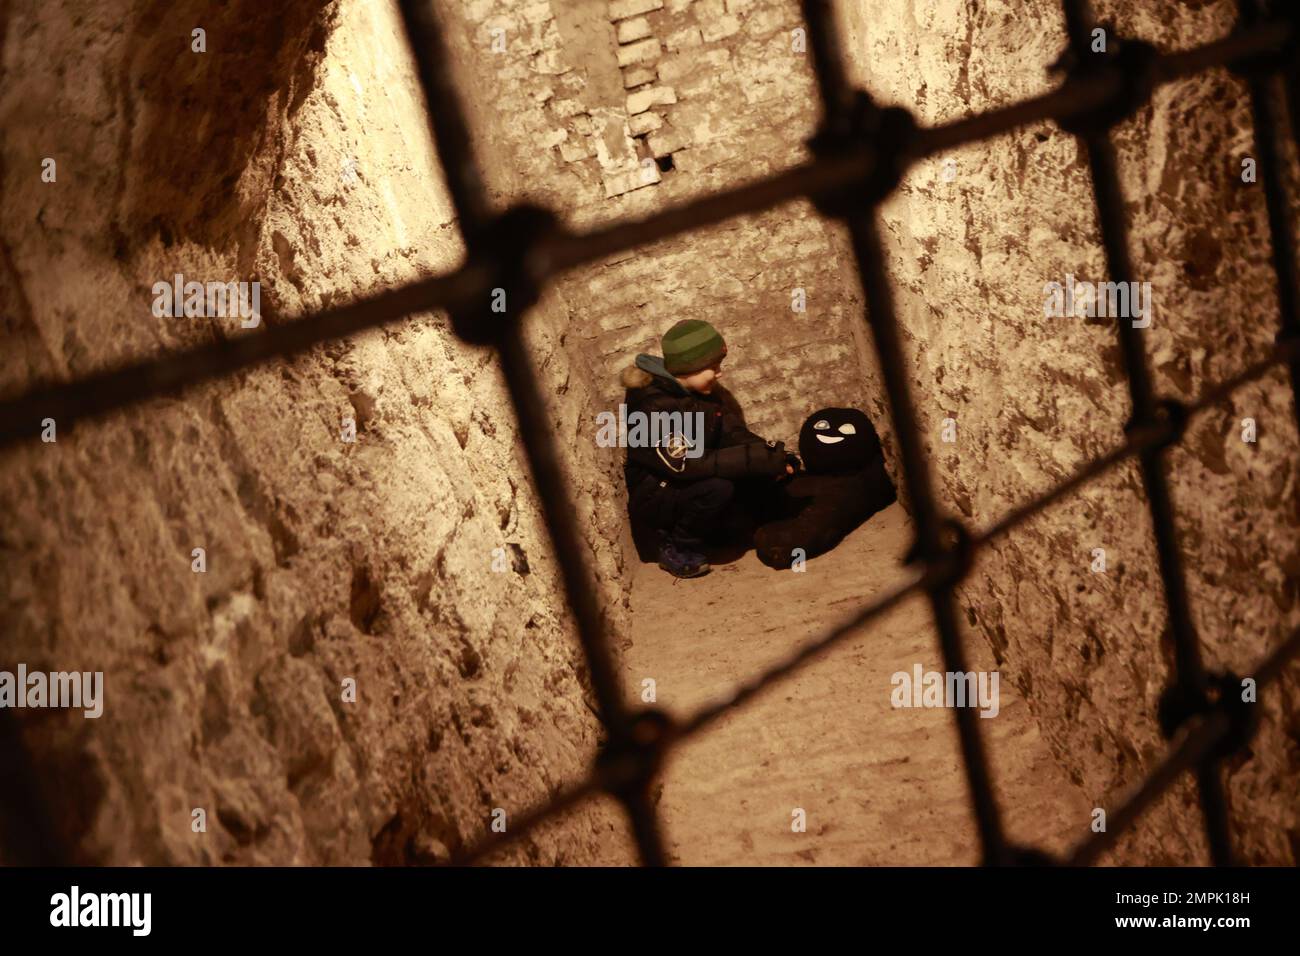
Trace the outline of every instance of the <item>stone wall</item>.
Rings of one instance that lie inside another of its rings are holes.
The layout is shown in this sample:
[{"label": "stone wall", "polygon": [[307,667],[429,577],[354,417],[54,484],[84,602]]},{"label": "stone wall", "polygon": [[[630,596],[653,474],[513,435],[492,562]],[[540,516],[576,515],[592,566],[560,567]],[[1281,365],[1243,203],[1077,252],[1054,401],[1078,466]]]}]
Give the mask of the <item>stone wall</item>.
[{"label": "stone wall", "polygon": [[[982,527],[1120,443],[1129,406],[1112,325],[1106,320],[1045,317],[1044,283],[1105,279],[1086,158],[1074,138],[1045,122],[916,166],[883,209],[881,220],[918,409],[944,505],[973,526]],[[1111,808],[1166,750],[1152,716],[1172,663],[1147,511],[1135,463],[1094,482],[986,551],[961,593],[970,632],[991,642],[1002,665],[1032,704],[1049,741],[1096,807]],[[1261,185],[1242,183],[1241,160],[1252,153],[1246,88],[1222,70],[1163,87],[1116,136],[1137,280],[1151,282],[1154,314],[1145,338],[1158,392],[1189,400],[1267,351],[1278,326]],[[1298,591],[1296,429],[1284,372],[1277,374],[1200,419],[1168,461],[1194,613],[1208,666],[1244,674],[1296,624]],[[1045,69],[1065,47],[1058,3],[936,1],[911,5],[855,0],[838,7],[856,76],[881,101],[907,106],[924,125],[948,121],[1044,92],[1056,81]],[[1230,765],[1227,784],[1240,848],[1252,862],[1294,862],[1300,849],[1300,767],[1294,678],[1262,704],[1267,719],[1251,755]],[[1231,29],[1234,4],[1098,4],[1099,20],[1171,51],[1204,42]],[[1205,859],[1191,786],[1182,786],[1144,818],[1139,834],[1123,840],[1118,860],[1177,863]],[[1246,416],[1258,423],[1258,442],[1241,441]],[[871,408],[884,420],[878,381],[873,374]],[[1092,572],[1096,547],[1106,549],[1106,573]],[[942,441],[943,419],[955,420],[956,441]]]},{"label": "stone wall", "polygon": [[[914,169],[881,217],[916,396],[944,505],[974,526],[985,525],[1118,442],[1128,406],[1113,329],[1104,323],[1044,318],[1044,283],[1099,278],[1103,267],[1084,158],[1074,140],[1049,123],[968,147]],[[523,179],[513,191],[565,212],[578,227],[635,215],[800,162],[817,117],[808,62],[791,41],[800,16],[797,3],[664,0],[513,6],[480,0],[468,5],[465,28],[482,88],[491,89]],[[1129,464],[990,549],[962,593],[970,633],[986,639],[1032,703],[1063,763],[1097,806],[1111,807],[1165,749],[1151,718],[1170,663],[1146,511],[1136,467]],[[699,315],[719,323],[732,345],[726,376],[757,429],[790,440],[807,411],[827,403],[863,404],[894,447],[844,235],[797,203],[636,250],[562,280],[556,291],[596,370],[608,377],[676,318]],[[1241,85],[1220,72],[1167,87],[1118,135],[1140,279],[1152,282],[1157,313],[1148,346],[1160,389],[1187,399],[1266,349],[1275,327],[1261,196],[1238,176],[1250,130]],[[1245,671],[1296,619],[1294,424],[1280,376],[1198,424],[1171,460],[1194,603],[1210,666]],[[837,5],[853,73],[875,95],[936,123],[1040,93],[1057,82],[1047,71],[1065,43],[1057,4],[898,4],[854,0]],[[1232,768],[1230,788],[1245,853],[1253,860],[1290,860],[1295,836],[1295,728],[1273,699],[1256,757]],[[1099,11],[1122,30],[1176,49],[1228,30],[1230,3]],[[1184,786],[1148,817],[1120,857],[1184,862],[1201,854],[1191,790]],[[1259,422],[1258,442],[1239,441],[1241,418]],[[808,290],[808,313],[789,310],[795,287]],[[1094,548],[1106,549],[1108,570],[1093,573]],[[497,56],[483,54],[494,35],[506,43]],[[940,440],[946,418],[956,427],[956,442]]]},{"label": "stone wall", "polygon": [[[4,629],[0,668],[105,671],[105,714],[96,721],[60,711],[18,711],[49,810],[82,860],[115,863],[432,863],[486,829],[494,807],[515,815],[583,772],[599,729],[496,363],[488,352],[459,345],[441,316],[424,315],[80,427],[8,453],[0,470],[0,616]],[[454,265],[461,254],[395,4],[364,2],[210,5],[69,2],[8,4],[0,18],[1,291],[6,355],[0,386],[8,394],[41,377],[79,375],[113,363],[243,332],[236,319],[155,317],[152,284],[181,272],[189,280],[258,280],[267,325]],[[560,434],[573,436],[588,413],[579,352],[563,343],[566,314],[552,303],[536,309],[529,331]],[[512,861],[625,862],[622,824],[600,804],[577,811],[507,854]],[[589,520],[589,536],[616,630],[624,618],[619,549]],[[607,493],[589,441],[568,440],[570,472],[581,504]],[[41,181],[44,157],[57,161],[55,182]],[[204,573],[192,571],[193,548],[204,548]],[[194,52],[193,29],[203,28],[206,52]],[[346,418],[356,422],[356,442],[343,441]]]},{"label": "stone wall", "polygon": [[[7,454],[0,470],[1,668],[105,670],[107,707],[98,721],[45,710],[23,713],[24,739],[41,764],[44,795],[83,859],[113,863],[432,862],[481,829],[496,806],[514,814],[580,773],[598,738],[581,664],[495,362],[427,315],[89,424]],[[0,286],[3,391],[245,331],[229,320],[154,317],[151,286],[172,277],[259,281],[268,325],[454,264],[462,254],[393,5],[362,0],[264,5],[12,3],[0,19]],[[817,118],[808,59],[793,43],[800,16],[794,0],[463,0],[440,7],[493,203],[537,200],[578,229],[639,215],[799,163]],[[1044,282],[1101,278],[1102,264],[1086,166],[1073,138],[1043,123],[913,169],[881,215],[913,385],[944,506],[979,528],[1117,443],[1128,406],[1110,326],[1044,316]],[[732,346],[725,375],[757,431],[790,441],[808,412],[827,403],[865,406],[893,446],[843,234],[799,202],[644,247],[562,277],[527,322],[616,644],[628,616],[618,451],[594,447],[595,413],[618,402],[617,371],[679,317],[716,321]],[[961,594],[971,639],[986,639],[1030,703],[1059,758],[1096,805],[1109,808],[1165,751],[1151,717],[1170,664],[1141,481],[1130,464],[1034,520],[985,553]],[[1167,87],[1118,134],[1137,274],[1155,288],[1149,352],[1161,391],[1188,399],[1266,350],[1276,327],[1260,187],[1239,180],[1250,130],[1242,85],[1221,71]],[[1210,665],[1245,672],[1299,617],[1294,416],[1278,375],[1201,420],[1170,460],[1195,613]],[[1055,3],[847,0],[837,6],[857,79],[932,124],[1043,92],[1064,39]],[[1253,862],[1296,859],[1296,707],[1272,697],[1255,750],[1229,769],[1237,841]],[[517,862],[629,861],[622,823],[602,804],[572,814],[509,854]],[[1192,791],[1184,785],[1148,815],[1116,859],[1183,863],[1203,856]],[[1102,8],[1120,28],[1172,49],[1227,30],[1231,3]],[[1257,420],[1258,442],[1240,441],[1241,418]],[[191,30],[206,29],[206,53],[191,52]],[[45,157],[57,160],[57,181],[41,181]],[[1094,548],[1106,549],[1107,572],[1093,573]],[[206,810],[207,833],[192,832],[194,809]],[[357,442],[340,439],[345,417],[356,421]],[[193,548],[205,548],[206,571],[192,572]]]}]

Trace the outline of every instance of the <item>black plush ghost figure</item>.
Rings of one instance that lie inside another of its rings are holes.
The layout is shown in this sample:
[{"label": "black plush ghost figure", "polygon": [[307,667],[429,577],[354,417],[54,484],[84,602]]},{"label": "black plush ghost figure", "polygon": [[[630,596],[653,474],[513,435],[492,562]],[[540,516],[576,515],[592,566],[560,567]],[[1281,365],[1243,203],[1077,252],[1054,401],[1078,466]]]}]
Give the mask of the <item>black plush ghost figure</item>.
[{"label": "black plush ghost figure", "polygon": [[811,558],[832,550],[844,537],[870,517],[896,500],[896,492],[885,467],[879,438],[867,415],[852,408],[825,408],[810,415],[801,428],[799,447],[806,471],[785,484],[777,518],[761,526],[754,534],[755,551],[762,562],[774,568],[789,568],[798,557]]},{"label": "black plush ghost figure", "polygon": [[868,417],[860,410],[848,408],[827,408],[816,412],[806,420],[800,430],[799,443],[800,453],[808,473],[826,475],[859,472],[882,454],[879,439]]}]

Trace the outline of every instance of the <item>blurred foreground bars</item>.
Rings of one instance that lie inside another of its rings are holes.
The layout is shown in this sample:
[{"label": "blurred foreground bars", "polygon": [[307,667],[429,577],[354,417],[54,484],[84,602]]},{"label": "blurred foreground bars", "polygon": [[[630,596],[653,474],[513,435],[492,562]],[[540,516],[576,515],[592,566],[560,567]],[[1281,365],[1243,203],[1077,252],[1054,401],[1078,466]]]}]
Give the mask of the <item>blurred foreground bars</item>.
[{"label": "blurred foreground bars", "polygon": [[[1068,42],[1061,85],[1046,95],[939,126],[923,128],[903,108],[882,109],[846,81],[829,0],[802,0],[823,116],[811,162],[757,181],[582,233],[567,232],[547,210],[518,205],[497,216],[489,208],[431,0],[401,0],[400,7],[429,110],[433,137],[467,250],[461,268],[264,330],[28,392],[0,403],[0,449],[39,435],[43,418],[55,418],[60,428],[403,318],[444,308],[461,339],[497,349],[609,740],[589,775],[541,806],[515,816],[506,835],[485,834],[452,862],[478,862],[591,794],[609,792],[624,806],[644,864],[667,862],[648,788],[668,749],[753,698],[913,594],[927,593],[947,671],[966,670],[953,597],[977,550],[1098,475],[1136,456],[1150,509],[1176,665],[1157,716],[1174,745],[1169,755],[1109,818],[1108,829],[1080,843],[1064,862],[1005,840],[975,715],[969,708],[953,708],[985,865],[1092,863],[1185,771],[1195,774],[1212,861],[1221,865],[1234,861],[1219,763],[1250,741],[1258,704],[1242,704],[1239,677],[1205,670],[1189,608],[1164,465],[1164,453],[1182,437],[1191,418],[1278,367],[1287,366],[1300,416],[1300,334],[1296,253],[1282,173],[1272,82],[1284,81],[1294,136],[1300,125],[1300,13],[1292,3],[1270,12],[1260,0],[1239,0],[1239,26],[1226,38],[1167,56],[1107,29],[1104,52],[1092,52],[1093,23],[1086,0],[1062,0]],[[875,599],[726,697],[677,723],[656,709],[630,710],[624,703],[531,360],[524,347],[519,323],[548,280],[568,269],[676,234],[803,197],[849,228],[917,534],[914,569],[907,583]],[[1189,404],[1154,395],[1141,331],[1122,318],[1116,325],[1132,406],[1123,444],[981,532],[972,533],[937,508],[910,394],[876,222],[877,207],[918,159],[1048,119],[1082,139],[1088,158],[1110,280],[1125,283],[1132,276],[1111,128],[1126,119],[1163,83],[1219,66],[1247,77],[1277,274],[1280,330],[1274,350]],[[1300,650],[1297,630],[1249,674],[1262,691]],[[0,720],[0,751],[18,749],[16,720]],[[32,832],[57,834],[56,821],[31,820]],[[505,290],[508,312],[490,311],[495,291]],[[41,862],[64,862],[51,843]],[[25,799],[21,812],[40,813]]]}]

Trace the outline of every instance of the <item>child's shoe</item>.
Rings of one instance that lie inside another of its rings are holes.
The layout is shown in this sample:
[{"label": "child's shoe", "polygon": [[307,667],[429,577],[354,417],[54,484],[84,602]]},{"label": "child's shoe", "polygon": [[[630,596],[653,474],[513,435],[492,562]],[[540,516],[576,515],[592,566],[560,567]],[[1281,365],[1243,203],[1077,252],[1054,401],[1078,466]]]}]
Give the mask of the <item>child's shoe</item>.
[{"label": "child's shoe", "polygon": [[665,540],[660,545],[658,554],[659,558],[659,567],[679,578],[694,578],[708,573],[711,569],[704,555],[679,545],[670,540]]}]

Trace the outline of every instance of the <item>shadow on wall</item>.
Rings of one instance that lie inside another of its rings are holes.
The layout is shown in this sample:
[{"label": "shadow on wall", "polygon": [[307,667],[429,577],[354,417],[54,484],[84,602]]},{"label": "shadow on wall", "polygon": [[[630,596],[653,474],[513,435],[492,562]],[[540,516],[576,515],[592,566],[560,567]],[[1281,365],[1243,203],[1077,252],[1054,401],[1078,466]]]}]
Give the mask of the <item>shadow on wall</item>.
[{"label": "shadow on wall", "polygon": [[[121,145],[121,171],[113,238],[117,257],[124,258],[133,246],[158,234],[165,246],[187,239],[223,253],[237,243],[249,258],[240,269],[251,265],[256,219],[281,160],[282,148],[266,148],[312,89],[336,7],[333,0],[300,0],[270,4],[255,0],[235,0],[221,4],[153,0],[137,9],[130,21],[126,63],[118,78],[121,107],[128,112],[132,140]],[[246,175],[254,162],[258,165],[250,183]]]}]

